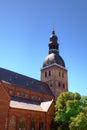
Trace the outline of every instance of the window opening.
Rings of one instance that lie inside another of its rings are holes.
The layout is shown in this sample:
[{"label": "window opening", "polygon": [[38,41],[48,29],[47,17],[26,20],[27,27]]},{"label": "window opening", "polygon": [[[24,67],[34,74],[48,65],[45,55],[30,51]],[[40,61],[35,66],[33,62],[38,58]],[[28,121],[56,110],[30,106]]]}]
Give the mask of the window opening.
[{"label": "window opening", "polygon": [[49,76],[51,76],[51,71],[49,71]]},{"label": "window opening", "polygon": [[45,77],[47,77],[47,72],[45,72]]},{"label": "window opening", "polygon": [[60,88],[60,81],[58,84]]}]

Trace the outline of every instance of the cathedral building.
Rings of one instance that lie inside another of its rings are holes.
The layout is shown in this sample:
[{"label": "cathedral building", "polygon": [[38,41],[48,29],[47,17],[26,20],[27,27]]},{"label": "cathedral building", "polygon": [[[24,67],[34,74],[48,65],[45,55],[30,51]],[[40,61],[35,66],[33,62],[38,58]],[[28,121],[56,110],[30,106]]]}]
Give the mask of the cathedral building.
[{"label": "cathedral building", "polygon": [[53,30],[51,35],[50,37],[49,48],[49,52],[43,63],[41,71],[41,79],[40,81],[36,79],[8,70],[4,69],[5,68],[0,68],[0,130],[50,130],[51,123],[54,116],[54,109],[55,101],[61,92],[68,91],[68,87],[67,70],[65,66],[64,60],[62,58],[59,53],[59,47],[58,38],[55,34],[55,31]]}]

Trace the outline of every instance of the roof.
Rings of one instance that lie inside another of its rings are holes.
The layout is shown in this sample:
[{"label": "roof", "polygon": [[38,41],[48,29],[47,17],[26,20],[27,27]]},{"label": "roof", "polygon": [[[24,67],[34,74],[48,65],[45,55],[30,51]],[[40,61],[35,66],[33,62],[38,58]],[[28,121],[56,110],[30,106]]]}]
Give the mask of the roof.
[{"label": "roof", "polygon": [[27,98],[29,99],[25,98],[16,96],[11,96],[11,100],[20,102],[33,104],[40,105],[41,101],[32,99]]},{"label": "roof", "polygon": [[2,80],[17,86],[20,87],[21,87],[31,90],[37,91],[45,94],[52,95],[53,95],[47,83],[37,80],[33,78],[31,78],[29,77],[15,72],[1,68],[0,69],[0,80]]},{"label": "roof", "polygon": [[41,106],[45,112],[47,112],[51,105],[53,101],[52,99],[51,101],[41,102]]},{"label": "roof", "polygon": [[58,38],[55,34],[55,32],[53,29],[51,36],[50,37],[50,41],[48,47],[49,45],[49,53],[45,59],[43,63],[43,68],[47,67],[51,65],[54,65],[55,62],[56,64],[65,68],[65,64],[63,58],[60,56],[59,51],[59,47]]},{"label": "roof", "polygon": [[52,53],[48,55],[47,56],[44,61],[43,64],[43,68],[47,67],[48,66],[56,64],[55,63],[65,68],[65,64],[64,61],[60,55],[56,53]]},{"label": "roof", "polygon": [[51,105],[53,101],[54,100],[43,102],[40,104],[32,104],[28,102],[21,102],[23,101],[19,102],[21,101],[11,100],[10,103],[10,107],[13,108],[20,109],[31,110],[36,111],[47,112]]}]

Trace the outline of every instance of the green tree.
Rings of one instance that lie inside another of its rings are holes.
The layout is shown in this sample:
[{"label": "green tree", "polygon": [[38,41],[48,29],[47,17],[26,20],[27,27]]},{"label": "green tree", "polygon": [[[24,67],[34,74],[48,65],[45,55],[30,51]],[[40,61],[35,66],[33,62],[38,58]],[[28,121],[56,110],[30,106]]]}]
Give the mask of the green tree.
[{"label": "green tree", "polygon": [[70,130],[75,130],[73,129],[78,130],[87,130],[87,96],[85,96],[81,98],[80,103],[80,111],[75,117],[71,117],[70,119],[70,123],[69,126]]},{"label": "green tree", "polygon": [[69,126],[70,130],[87,130],[87,118],[83,112],[80,112],[79,115],[78,113],[76,117],[71,117],[71,118],[70,121],[71,119]]},{"label": "green tree", "polygon": [[71,127],[69,127],[71,117],[75,117],[78,113],[79,115],[79,113],[81,109],[81,100],[80,102],[81,98],[81,97],[79,93],[65,92],[63,93],[61,93],[56,102],[55,108],[56,112],[55,113],[55,117],[54,121],[56,122],[57,126],[57,130],[64,130],[62,129],[66,130],[70,130]]}]

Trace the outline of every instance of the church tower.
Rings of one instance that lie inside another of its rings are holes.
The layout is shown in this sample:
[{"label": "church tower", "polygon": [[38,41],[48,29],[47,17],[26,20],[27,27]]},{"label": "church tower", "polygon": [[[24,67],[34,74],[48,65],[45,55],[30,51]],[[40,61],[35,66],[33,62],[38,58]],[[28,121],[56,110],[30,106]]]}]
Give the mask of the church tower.
[{"label": "church tower", "polygon": [[51,35],[50,37],[50,41],[48,45],[49,46],[49,50],[48,54],[43,63],[43,66],[41,70],[41,81],[48,83],[49,86],[55,97],[55,99],[58,97],[61,92],[68,91],[68,81],[67,70],[65,66],[64,60],[62,58],[59,53],[59,47],[58,38],[55,34],[55,31],[53,30]]}]

